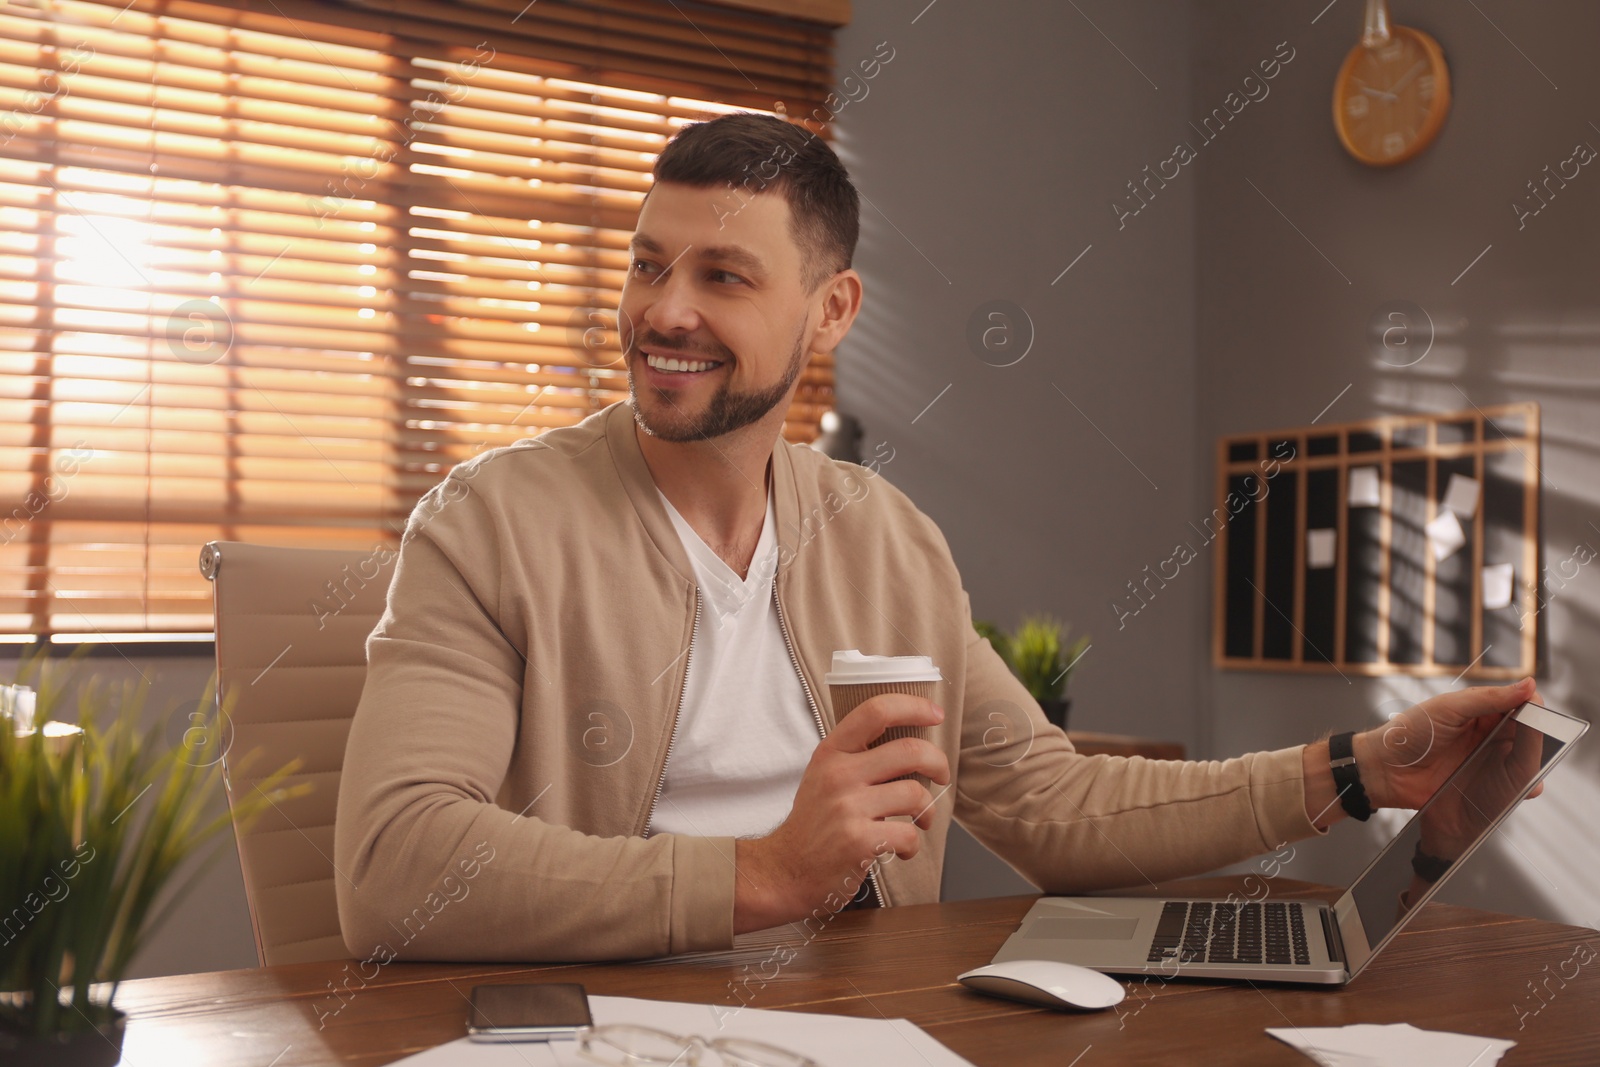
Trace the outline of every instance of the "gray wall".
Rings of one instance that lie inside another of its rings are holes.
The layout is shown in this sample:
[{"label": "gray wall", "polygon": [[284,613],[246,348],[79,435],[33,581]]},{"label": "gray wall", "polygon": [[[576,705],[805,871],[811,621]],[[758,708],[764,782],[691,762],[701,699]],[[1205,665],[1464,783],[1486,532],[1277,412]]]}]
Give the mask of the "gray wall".
[{"label": "gray wall", "polygon": [[[1455,99],[1439,140],[1418,158],[1390,172],[1365,168],[1345,156],[1328,119],[1333,78],[1359,32],[1361,4],[1342,1],[1313,25],[1326,0],[1277,5],[1211,0],[1194,8],[1195,111],[1209,110],[1279,41],[1289,40],[1299,53],[1263,103],[1249,107],[1197,163],[1198,449],[1225,433],[1305,425],[1349,385],[1324,422],[1533,400],[1544,406],[1543,555],[1553,573],[1580,542],[1600,549],[1596,500],[1600,373],[1600,166],[1590,165],[1520,232],[1511,204],[1545,167],[1566,159],[1580,140],[1600,149],[1593,43],[1600,38],[1600,6],[1579,0],[1518,4],[1505,0],[1407,0],[1395,16],[1436,36],[1450,65]],[[1600,922],[1600,832],[1592,818],[1600,803],[1600,746],[1591,738],[1553,778],[1549,794],[1519,811],[1502,835],[1444,893],[1459,902],[1590,925]],[[1325,728],[1354,728],[1378,722],[1379,711],[1448,688],[1450,681],[1213,672],[1201,670],[1202,708],[1218,753],[1296,743]],[[1595,656],[1600,580],[1590,567],[1552,597],[1542,616],[1550,654],[1538,677],[1552,705],[1592,719],[1599,705],[1600,665]],[[1420,363],[1373,354],[1367,322],[1379,306],[1400,298],[1420,304],[1438,325],[1434,347]],[[1301,851],[1290,875],[1330,880],[1352,877],[1376,846],[1379,829],[1343,824],[1332,841]],[[1452,283],[1489,244],[1494,247],[1456,283]]]},{"label": "gray wall", "polygon": [[[1184,5],[1088,0],[1073,6],[874,0],[855,4],[855,21],[838,38],[840,76],[887,40],[896,55],[838,117],[838,146],[866,200],[857,262],[867,290],[863,310],[838,357],[839,406],[864,420],[868,447],[886,440],[896,451],[883,473],[941,525],[964,577],[975,615],[1011,627],[1028,611],[1051,610],[1094,639],[1071,681],[1073,726],[1200,743],[1193,689],[1207,586],[1196,567],[1122,628],[1107,606],[1146,567],[1168,557],[1174,533],[1194,516],[1201,468],[1195,463],[1194,180],[1174,182],[1121,230],[1108,205],[1146,165],[1164,157],[1189,112],[1189,24]],[[973,313],[994,299],[1011,301],[1031,318],[1035,341],[1019,363],[996,351],[983,360],[966,337]],[[957,832],[944,888],[949,898],[1026,890],[1025,882]]]},{"label": "gray wall", "polygon": [[[840,402],[898,450],[888,474],[942,525],[981,616],[1010,624],[1024,611],[1046,606],[1094,632],[1095,645],[1074,682],[1074,725],[1175,738],[1208,758],[1303,742],[1329,729],[1362,726],[1449,683],[1217,672],[1209,663],[1209,552],[1121,629],[1106,605],[1211,507],[1212,444],[1220,434],[1306,424],[1329,407],[1328,421],[1533,399],[1544,404],[1544,563],[1559,564],[1581,543],[1600,547],[1591,487],[1600,319],[1596,242],[1600,179],[1585,171],[1520,232],[1510,204],[1544,166],[1566,159],[1579,139],[1600,147],[1591,43],[1600,36],[1600,8],[1573,0],[1543,4],[1411,2],[1402,17],[1441,40],[1454,77],[1455,105],[1438,142],[1417,160],[1389,172],[1365,168],[1344,155],[1331,128],[1329,101],[1339,63],[1360,34],[1356,2],[1040,5],[994,7],[916,1],[858,5],[857,21],[840,36],[840,71],[887,39],[897,58],[840,117],[841,149],[868,198],[860,258],[868,304],[839,361]],[[1600,920],[1599,833],[1582,815],[1596,809],[1599,751],[1591,743],[1450,887],[1449,899],[1593,925]],[[1556,705],[1592,718],[1600,580],[1585,572],[1548,597],[1543,694]],[[1026,360],[1002,370],[975,359],[964,333],[974,307],[999,297],[1026,308],[1038,337]],[[1434,349],[1415,367],[1395,368],[1372,353],[1367,326],[1378,306],[1402,298],[1422,304],[1438,325]],[[1371,856],[1384,829],[1348,824],[1297,851],[1294,876],[1346,880]],[[944,887],[950,898],[1018,890],[1024,883],[958,833]],[[1191,128],[1265,59],[1294,56],[1213,142]],[[1119,218],[1112,201],[1184,140],[1199,154],[1135,215]],[[1089,243],[1094,246],[1056,286],[1047,283]]]}]

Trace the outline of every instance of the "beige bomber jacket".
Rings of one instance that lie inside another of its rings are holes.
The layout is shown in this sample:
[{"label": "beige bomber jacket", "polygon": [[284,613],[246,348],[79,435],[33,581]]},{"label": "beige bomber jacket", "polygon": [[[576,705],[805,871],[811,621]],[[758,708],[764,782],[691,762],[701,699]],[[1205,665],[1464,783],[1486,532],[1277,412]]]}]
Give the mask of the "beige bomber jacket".
[{"label": "beige bomber jacket", "polygon": [[[406,527],[385,611],[367,642],[368,672],[344,759],[335,833],[339,914],[347,948],[358,957],[476,961],[573,961],[634,958],[729,947],[733,936],[734,840],[645,833],[664,773],[697,625],[707,625],[686,553],[657,495],[636,438],[631,405],[623,400],[573,426],[485,453],[462,465],[420,500]],[[948,826],[953,817],[1032,882],[1051,892],[1089,891],[1203,872],[1317,833],[1306,817],[1299,747],[1206,763],[1079,755],[975,630],[959,575],[939,529],[880,474],[780,440],[771,458],[779,543],[775,590],[781,625],[822,730],[834,726],[824,679],[834,649],[932,656],[944,676],[933,697],[947,717],[932,733],[954,770],[917,857],[879,863],[872,876],[886,906],[937,901]]]}]

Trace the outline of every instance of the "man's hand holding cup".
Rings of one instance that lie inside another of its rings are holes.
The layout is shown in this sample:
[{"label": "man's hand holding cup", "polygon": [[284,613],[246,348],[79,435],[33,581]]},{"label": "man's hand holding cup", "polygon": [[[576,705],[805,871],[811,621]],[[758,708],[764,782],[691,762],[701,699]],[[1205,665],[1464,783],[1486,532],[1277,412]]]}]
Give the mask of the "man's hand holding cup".
[{"label": "man's hand holding cup", "polygon": [[950,765],[944,753],[927,739],[929,730],[943,721],[944,713],[930,698],[940,674],[927,657],[864,657],[853,651],[834,654],[834,671],[827,676],[837,725],[817,746],[802,777],[789,817],[768,836],[736,842],[735,933],[764,928],[810,915],[830,900],[853,895],[875,861],[888,855],[909,860],[921,850],[922,832],[932,824],[933,791],[950,784]]}]

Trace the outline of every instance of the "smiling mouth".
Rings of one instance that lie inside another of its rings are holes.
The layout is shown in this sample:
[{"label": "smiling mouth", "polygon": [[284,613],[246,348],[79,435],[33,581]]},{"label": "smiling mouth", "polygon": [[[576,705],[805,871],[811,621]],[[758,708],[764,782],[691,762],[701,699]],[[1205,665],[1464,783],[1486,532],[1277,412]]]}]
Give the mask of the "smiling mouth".
[{"label": "smiling mouth", "polygon": [[644,352],[645,360],[652,369],[665,373],[689,374],[706,372],[722,365],[722,361],[700,360],[688,360],[658,356],[652,353]]}]

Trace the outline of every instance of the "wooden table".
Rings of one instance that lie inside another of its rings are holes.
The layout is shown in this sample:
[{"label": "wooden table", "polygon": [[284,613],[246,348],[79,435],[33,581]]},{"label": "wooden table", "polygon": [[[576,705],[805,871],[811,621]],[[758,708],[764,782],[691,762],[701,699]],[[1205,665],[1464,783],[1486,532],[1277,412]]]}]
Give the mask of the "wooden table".
[{"label": "wooden table", "polygon": [[[1119,1010],[1079,1015],[1057,1013],[973,994],[953,982],[955,974],[989,961],[1035,898],[1017,897],[840,913],[809,943],[798,926],[744,935],[730,951],[619,965],[507,966],[391,963],[366,980],[344,961],[127,981],[117,1003],[130,1014],[124,1067],[295,1067],[331,1064],[379,1065],[463,1036],[470,986],[483,981],[555,980],[583,982],[592,993],[736,1004],[729,985],[757,972],[781,945],[796,950],[792,960],[765,987],[752,980],[749,1006],[910,1019],[978,1067],[1216,1064],[1278,1064],[1305,1067],[1312,1061],[1263,1033],[1267,1027],[1399,1022],[1519,1041],[1502,1064],[1600,1064],[1600,958],[1563,984],[1551,979],[1542,999],[1535,999],[1528,983],[1556,973],[1582,943],[1600,950],[1600,935],[1587,929],[1452,906],[1430,905],[1349,988],[1232,985],[1194,980],[1134,984]],[[1167,888],[1216,896],[1241,887],[1239,879],[1211,879]],[[1330,891],[1280,878],[1271,883],[1276,896],[1329,898]]]}]

